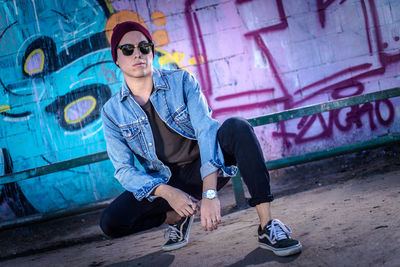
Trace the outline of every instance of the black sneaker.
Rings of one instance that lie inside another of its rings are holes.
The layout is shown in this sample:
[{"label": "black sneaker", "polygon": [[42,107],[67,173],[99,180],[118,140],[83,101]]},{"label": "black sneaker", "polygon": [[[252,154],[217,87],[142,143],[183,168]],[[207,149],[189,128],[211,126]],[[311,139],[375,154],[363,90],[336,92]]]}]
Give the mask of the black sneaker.
[{"label": "black sneaker", "polygon": [[279,256],[287,256],[295,254],[300,253],[302,249],[302,246],[300,242],[291,238],[289,234],[292,233],[291,229],[287,226],[283,224],[280,220],[275,219],[270,221],[262,230],[260,225],[258,229],[258,234],[259,246],[264,249],[267,249],[273,252]]},{"label": "black sneaker", "polygon": [[162,249],[165,251],[169,251],[173,250],[178,249],[188,244],[189,235],[193,220],[194,220],[194,216],[189,216],[191,217],[184,217],[174,225],[169,225],[169,226],[166,230],[164,237],[169,240],[163,245]]}]

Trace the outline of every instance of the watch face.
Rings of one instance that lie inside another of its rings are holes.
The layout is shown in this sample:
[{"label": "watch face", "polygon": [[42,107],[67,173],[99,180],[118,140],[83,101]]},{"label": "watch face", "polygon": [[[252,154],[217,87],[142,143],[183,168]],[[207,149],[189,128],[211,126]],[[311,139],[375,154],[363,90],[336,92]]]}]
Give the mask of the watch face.
[{"label": "watch face", "polygon": [[211,199],[215,198],[216,194],[217,193],[213,190],[207,190],[206,194],[207,196],[207,198]]}]

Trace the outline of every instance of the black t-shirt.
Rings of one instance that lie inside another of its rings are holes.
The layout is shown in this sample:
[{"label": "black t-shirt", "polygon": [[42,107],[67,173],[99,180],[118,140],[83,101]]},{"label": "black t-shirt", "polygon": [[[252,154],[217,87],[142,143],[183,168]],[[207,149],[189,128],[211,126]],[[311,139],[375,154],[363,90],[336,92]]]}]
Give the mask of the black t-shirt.
[{"label": "black t-shirt", "polygon": [[192,162],[200,157],[200,153],[198,144],[197,140],[192,140],[184,137],[179,134],[170,128],[159,116],[155,109],[150,100],[145,104],[141,106],[144,111],[147,115],[152,131],[154,139],[155,145],[156,155],[164,164],[171,165],[177,164],[178,165],[183,165]]}]

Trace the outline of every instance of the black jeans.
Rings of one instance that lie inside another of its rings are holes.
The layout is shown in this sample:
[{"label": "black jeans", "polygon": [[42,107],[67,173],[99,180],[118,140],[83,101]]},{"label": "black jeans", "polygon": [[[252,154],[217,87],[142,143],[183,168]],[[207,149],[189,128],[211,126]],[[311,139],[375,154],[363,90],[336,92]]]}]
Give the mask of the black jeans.
[{"label": "black jeans", "polygon": [[[218,131],[218,140],[220,144],[224,155],[225,165],[237,165],[251,196],[249,203],[250,206],[255,206],[261,203],[273,201],[273,197],[270,190],[269,177],[262,151],[253,129],[246,119],[239,118],[230,118],[223,123]],[[166,212],[172,210],[167,201],[160,197],[151,202],[146,199],[139,201],[135,198],[131,192],[125,191],[110,204],[103,212],[100,222],[100,227],[106,235],[113,237],[118,237],[150,229],[161,225],[166,220]],[[172,174],[168,184],[174,187],[178,188],[200,200],[202,193],[202,181],[200,173],[201,162],[200,158],[191,163],[183,166],[169,166],[171,170]],[[218,177],[218,184],[217,189],[219,190],[228,182],[229,178],[225,177]]]}]

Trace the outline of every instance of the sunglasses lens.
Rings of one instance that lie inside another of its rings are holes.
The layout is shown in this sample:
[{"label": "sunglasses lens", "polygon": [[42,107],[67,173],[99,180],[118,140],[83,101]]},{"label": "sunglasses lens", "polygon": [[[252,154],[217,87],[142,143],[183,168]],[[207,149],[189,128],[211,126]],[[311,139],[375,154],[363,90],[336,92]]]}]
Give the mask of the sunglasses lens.
[{"label": "sunglasses lens", "polygon": [[[124,56],[128,56],[132,55],[135,49],[135,46],[131,44],[127,44],[117,47],[120,48]],[[138,46],[139,49],[142,54],[146,54],[145,55],[150,53],[152,47],[152,43],[141,42]]]},{"label": "sunglasses lens", "polygon": [[141,53],[144,54],[149,54],[151,49],[151,45],[149,44],[140,44],[139,47]]},{"label": "sunglasses lens", "polygon": [[128,56],[132,55],[134,51],[134,46],[132,45],[126,45],[122,47],[121,46],[121,50],[123,54],[123,55]]}]

